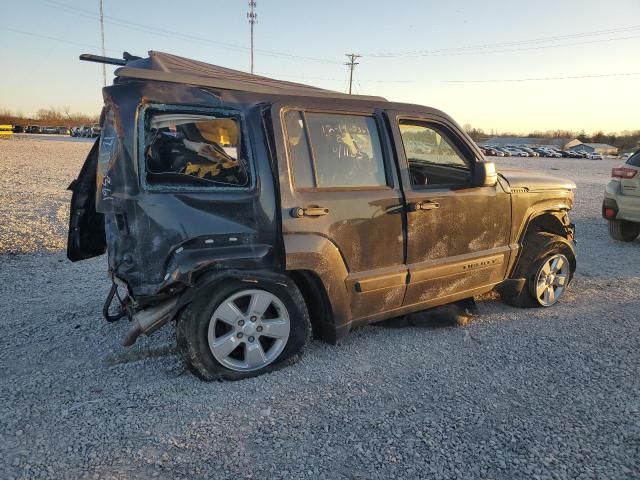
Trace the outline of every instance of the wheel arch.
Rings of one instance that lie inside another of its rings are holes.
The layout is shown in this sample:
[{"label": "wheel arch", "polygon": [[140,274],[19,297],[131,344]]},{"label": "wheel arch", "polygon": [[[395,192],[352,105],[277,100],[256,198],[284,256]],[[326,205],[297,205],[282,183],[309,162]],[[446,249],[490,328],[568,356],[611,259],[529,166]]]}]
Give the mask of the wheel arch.
[{"label": "wheel arch", "polygon": [[[349,297],[345,283],[348,273],[347,267],[337,247],[328,238],[315,234],[284,234],[286,270],[290,277],[295,281],[307,302],[312,320],[315,335],[330,343],[335,343],[346,335],[350,328],[352,318]],[[312,312],[314,305],[319,308],[321,312]]]},{"label": "wheel arch", "polygon": [[560,210],[558,211],[541,211],[532,214],[529,219],[519,238],[519,243],[522,244],[526,235],[532,232],[539,231],[555,234],[569,239],[569,233],[566,227],[570,225],[567,210]]},{"label": "wheel arch", "polygon": [[509,275],[511,279],[523,253],[525,238],[529,235],[536,232],[542,232],[562,237],[566,242],[568,247],[572,250],[574,258],[572,267],[575,271],[575,250],[572,245],[574,241],[574,228],[569,219],[568,213],[568,209],[560,209],[556,210],[541,210],[532,212],[521,231],[517,240],[519,253],[514,256],[508,269]]},{"label": "wheel arch", "polygon": [[337,341],[332,307],[328,295],[320,278],[316,273],[310,270],[294,270],[287,272],[291,279],[297,286],[301,293],[307,306],[311,323],[314,338],[323,340],[329,343],[334,343]]}]

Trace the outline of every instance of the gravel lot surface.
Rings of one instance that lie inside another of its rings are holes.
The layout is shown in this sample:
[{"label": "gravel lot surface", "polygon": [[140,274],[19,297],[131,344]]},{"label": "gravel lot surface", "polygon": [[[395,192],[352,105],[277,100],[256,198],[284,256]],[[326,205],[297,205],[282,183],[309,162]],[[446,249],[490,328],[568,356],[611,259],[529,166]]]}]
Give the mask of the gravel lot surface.
[{"label": "gravel lot surface", "polygon": [[603,189],[614,161],[581,161],[561,159],[496,159],[500,165],[530,166],[577,181],[579,189],[573,219],[577,225],[579,269],[573,284],[560,304],[549,309],[519,310],[490,299],[478,303],[481,315],[462,327],[427,320],[404,328],[369,327],[358,329],[339,347],[314,342],[299,364],[271,374],[234,383],[202,383],[186,371],[174,349],[174,331],[169,327],[127,349],[119,345],[129,325],[102,321],[100,307],[109,288],[104,257],[72,265],[61,250],[65,244],[68,192],[64,190],[76,174],[91,144],[16,139],[0,141],[0,324],[4,334],[0,338],[0,478],[315,478],[338,479],[400,478],[511,479],[640,479],[640,241],[622,245],[609,238],[599,210]]}]

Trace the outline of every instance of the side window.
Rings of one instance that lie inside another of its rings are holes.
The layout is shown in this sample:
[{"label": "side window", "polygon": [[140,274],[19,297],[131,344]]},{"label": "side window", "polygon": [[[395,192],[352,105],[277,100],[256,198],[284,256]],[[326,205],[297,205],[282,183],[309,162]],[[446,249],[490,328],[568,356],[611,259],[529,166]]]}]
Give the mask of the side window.
[{"label": "side window", "polygon": [[247,157],[241,145],[239,118],[219,117],[193,114],[149,112],[145,120],[144,143],[144,157],[148,184],[175,185],[246,188],[250,186],[250,171]]},{"label": "side window", "polygon": [[314,177],[310,150],[306,132],[304,126],[304,120],[302,112],[298,111],[288,111],[285,115],[285,124],[287,135],[287,140],[289,155],[293,169],[294,183],[298,188],[312,188],[316,186]]},{"label": "side window", "polygon": [[293,165],[295,186],[299,188],[366,187],[378,187],[387,185],[382,149],[376,121],[373,117],[363,116],[290,111],[285,116],[288,146]]},{"label": "side window", "polygon": [[436,125],[427,125],[421,122],[403,121],[401,119],[399,126],[405,152],[408,163],[411,182],[413,186],[444,185],[465,185],[471,183],[471,171],[468,163],[443,128]]},{"label": "side window", "polygon": [[640,167],[640,151],[638,151],[631,156],[630,156],[626,163],[633,166]]}]

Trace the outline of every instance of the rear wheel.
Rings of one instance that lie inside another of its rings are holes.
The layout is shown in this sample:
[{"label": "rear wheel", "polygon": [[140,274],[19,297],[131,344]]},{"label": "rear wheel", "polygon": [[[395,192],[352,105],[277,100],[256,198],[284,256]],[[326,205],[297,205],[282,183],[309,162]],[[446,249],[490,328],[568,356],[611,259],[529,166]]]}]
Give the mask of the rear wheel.
[{"label": "rear wheel", "polygon": [[310,338],[311,327],[307,310],[303,298],[295,284],[289,280],[283,282],[259,281],[256,285],[235,280],[227,282],[209,297],[196,299],[182,314],[177,327],[177,343],[187,365],[191,371],[204,380],[224,379],[233,380],[257,375],[277,368],[291,362]]},{"label": "rear wheel", "polygon": [[526,236],[522,248],[522,252],[512,276],[514,278],[525,278],[524,288],[518,294],[502,297],[506,302],[516,307],[547,307],[556,304],[564,293],[572,279],[576,264],[574,251],[570,244],[564,237],[544,232],[534,232]]},{"label": "rear wheel", "polygon": [[636,239],[640,234],[640,223],[630,222],[622,220],[608,220],[608,229],[611,237],[619,241],[630,242]]}]

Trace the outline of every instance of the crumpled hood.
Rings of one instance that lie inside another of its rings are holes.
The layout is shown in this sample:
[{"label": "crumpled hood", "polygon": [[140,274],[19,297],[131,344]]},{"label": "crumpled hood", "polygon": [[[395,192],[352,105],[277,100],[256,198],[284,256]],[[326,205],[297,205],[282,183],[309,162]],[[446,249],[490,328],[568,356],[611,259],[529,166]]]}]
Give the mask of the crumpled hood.
[{"label": "crumpled hood", "polygon": [[531,191],[556,190],[576,190],[576,184],[570,180],[557,177],[540,172],[529,170],[513,168],[498,168],[498,172],[509,184],[510,188],[525,188]]}]

